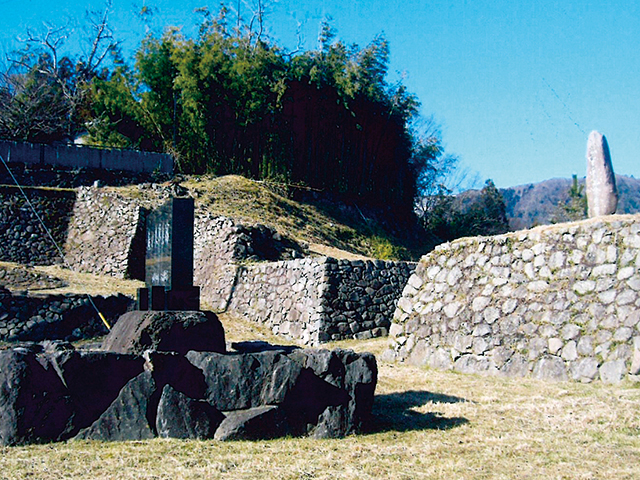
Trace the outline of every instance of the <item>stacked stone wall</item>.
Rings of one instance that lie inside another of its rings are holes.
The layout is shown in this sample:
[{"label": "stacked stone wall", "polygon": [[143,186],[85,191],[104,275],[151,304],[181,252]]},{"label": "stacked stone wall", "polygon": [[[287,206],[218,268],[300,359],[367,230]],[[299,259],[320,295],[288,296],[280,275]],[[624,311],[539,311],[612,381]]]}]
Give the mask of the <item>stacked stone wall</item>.
[{"label": "stacked stone wall", "polygon": [[247,258],[249,251],[249,239],[243,231],[243,227],[235,224],[231,219],[199,212],[195,219],[194,232],[194,284],[199,286],[201,290],[201,299],[212,306],[215,311],[225,310],[232,294],[239,262]]},{"label": "stacked stone wall", "polygon": [[25,195],[38,214],[34,213],[29,204],[17,187],[5,186],[0,186],[0,254],[0,260],[31,265],[49,265],[61,263],[62,259],[58,251],[38,219],[38,215],[42,219],[58,245],[62,248],[66,240],[68,226],[72,212],[75,199],[75,192],[69,190],[24,188]]},{"label": "stacked stone wall", "polygon": [[267,325],[275,334],[302,341],[306,344],[314,345],[329,340],[323,333],[322,325],[323,317],[320,310],[327,304],[322,301],[327,280],[326,275],[326,264],[329,259],[323,258],[313,258],[239,266],[227,310],[240,315],[252,321]]},{"label": "stacked stone wall", "polygon": [[119,278],[144,279],[144,268],[146,243],[145,234],[145,210],[136,203],[109,189],[82,187],[77,190],[78,194],[73,210],[73,215],[69,224],[67,240],[65,246],[65,259],[68,266],[77,271],[113,276]]},{"label": "stacked stone wall", "polygon": [[[369,338],[387,335],[396,302],[414,266],[400,262],[335,260],[330,258],[302,258],[302,249],[298,244],[283,238],[274,230],[263,225],[241,225],[228,218],[215,216],[199,208],[195,214],[194,237],[194,284],[200,286],[203,302],[217,311],[233,311],[253,320],[268,325],[274,332],[312,345],[345,338]],[[157,189],[155,200],[132,198],[110,188],[80,187],[74,192],[34,189],[36,198],[53,199],[48,202],[36,201],[47,224],[60,225],[54,231],[60,245],[64,246],[65,264],[75,271],[125,278],[144,279],[146,212],[169,195],[165,188]],[[4,230],[9,232],[3,244],[15,246],[20,253],[5,258],[20,263],[49,263],[58,253],[37,230],[29,216],[23,221],[18,213],[25,211],[18,191],[10,191],[6,198],[6,208],[17,211],[8,217],[19,218],[15,226]],[[42,242],[45,260],[30,254],[40,248],[32,244]],[[276,262],[264,261],[284,258],[296,259]],[[140,189],[154,188],[141,184]]]},{"label": "stacked stone wall", "polygon": [[260,261],[279,260],[302,257],[301,248],[296,242],[282,238],[278,232],[264,225],[243,225],[223,216],[216,216],[208,212],[200,210],[196,212],[194,231],[194,284],[200,286],[202,300],[217,311],[223,311],[227,308],[236,282],[240,263],[248,261],[255,262]]},{"label": "stacked stone wall", "polygon": [[540,379],[615,382],[626,376],[640,374],[640,216],[618,216],[544,227],[497,236],[469,238],[442,245],[423,257],[403,292],[390,329],[391,349],[385,354],[387,358],[466,372],[478,372],[516,376],[532,376]]},{"label": "stacked stone wall", "polygon": [[[12,294],[7,290],[0,287],[0,341],[41,341],[47,339],[59,339],[74,340],[106,334],[107,330],[91,304],[91,300],[85,295],[24,295]],[[133,306],[133,300],[123,295],[105,297],[91,297],[94,303],[112,326],[118,318]]]},{"label": "stacked stone wall", "polygon": [[364,339],[388,335],[388,330],[400,295],[415,267],[413,263],[376,260],[371,261],[329,260],[326,265],[327,273],[327,285],[324,290],[326,308],[323,313],[326,333],[332,341],[347,338]]},{"label": "stacked stone wall", "polygon": [[239,266],[228,309],[253,321],[268,325],[274,333],[315,345],[328,341],[352,338],[363,339],[386,335],[401,291],[415,266],[401,262],[338,260],[326,257],[318,257],[287,261]]}]

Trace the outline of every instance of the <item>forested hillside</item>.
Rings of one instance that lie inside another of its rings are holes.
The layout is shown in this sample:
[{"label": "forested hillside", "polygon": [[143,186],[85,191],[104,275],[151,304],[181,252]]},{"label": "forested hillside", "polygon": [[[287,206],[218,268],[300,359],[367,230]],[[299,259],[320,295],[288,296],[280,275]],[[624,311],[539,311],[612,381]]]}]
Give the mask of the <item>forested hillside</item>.
[{"label": "forested hillside", "polygon": [[[507,216],[510,228],[514,230],[528,228],[533,226],[552,223],[559,215],[559,207],[567,202],[572,179],[555,178],[543,182],[512,187],[501,190],[505,203]],[[617,213],[623,214],[636,213],[640,212],[640,180],[624,175],[616,175],[616,181],[619,197]],[[584,177],[578,181],[581,186],[584,185]]]}]

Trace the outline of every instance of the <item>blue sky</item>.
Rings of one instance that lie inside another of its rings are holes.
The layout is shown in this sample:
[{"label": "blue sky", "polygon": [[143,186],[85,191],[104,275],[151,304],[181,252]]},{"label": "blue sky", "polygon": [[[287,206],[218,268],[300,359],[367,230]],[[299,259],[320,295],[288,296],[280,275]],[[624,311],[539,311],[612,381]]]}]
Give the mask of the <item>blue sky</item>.
[{"label": "blue sky", "polygon": [[[421,100],[423,116],[433,115],[441,127],[446,150],[459,156],[463,166],[503,187],[586,173],[586,142],[590,130],[598,130],[608,138],[615,173],[640,176],[640,8],[634,1],[530,1],[500,0],[486,1],[342,0],[266,0],[268,33],[282,46],[293,49],[297,42],[296,31],[299,25],[304,49],[316,48],[320,21],[330,15],[341,40],[363,46],[382,32],[391,44],[390,83],[400,79]],[[12,49],[12,39],[29,27],[38,28],[44,20],[60,24],[82,18],[86,9],[101,9],[104,1],[34,0],[0,0],[0,53]],[[156,7],[155,23],[182,25],[186,33],[192,32],[198,17],[192,13],[195,8],[207,5],[206,0],[113,0],[112,23],[117,34],[133,49],[146,30],[134,14],[143,5]],[[230,5],[240,5],[244,15],[250,15],[250,8],[257,0],[233,0]],[[212,10],[217,10],[218,2],[208,2]]]}]

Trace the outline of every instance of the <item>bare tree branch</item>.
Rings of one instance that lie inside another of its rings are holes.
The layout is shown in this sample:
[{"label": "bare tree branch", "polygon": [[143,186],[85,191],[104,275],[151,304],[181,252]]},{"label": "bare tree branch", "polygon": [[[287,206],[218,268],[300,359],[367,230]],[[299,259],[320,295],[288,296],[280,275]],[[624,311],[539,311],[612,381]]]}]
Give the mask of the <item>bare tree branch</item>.
[{"label": "bare tree branch", "polygon": [[119,45],[108,23],[111,0],[107,0],[104,11],[86,13],[89,49],[86,55],[77,60],[72,59],[63,49],[65,43],[75,32],[69,25],[57,26],[46,22],[41,32],[27,29],[25,37],[19,39],[24,46],[12,55],[9,68],[0,81],[0,135],[16,138],[44,141],[72,138],[85,127],[82,112],[88,97],[88,84],[98,73],[98,69],[106,60],[109,53],[117,53]]}]

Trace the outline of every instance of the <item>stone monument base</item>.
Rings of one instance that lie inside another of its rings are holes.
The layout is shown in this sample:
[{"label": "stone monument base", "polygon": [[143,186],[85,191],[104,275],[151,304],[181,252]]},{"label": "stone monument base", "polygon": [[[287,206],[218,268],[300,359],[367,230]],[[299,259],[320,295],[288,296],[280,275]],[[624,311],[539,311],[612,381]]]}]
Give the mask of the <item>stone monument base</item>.
[{"label": "stone monument base", "polygon": [[174,352],[184,355],[191,350],[224,353],[226,349],[224,331],[222,324],[214,313],[198,311],[133,311],[121,316],[101,345],[104,350],[120,353],[135,354],[141,354],[146,350]]}]

